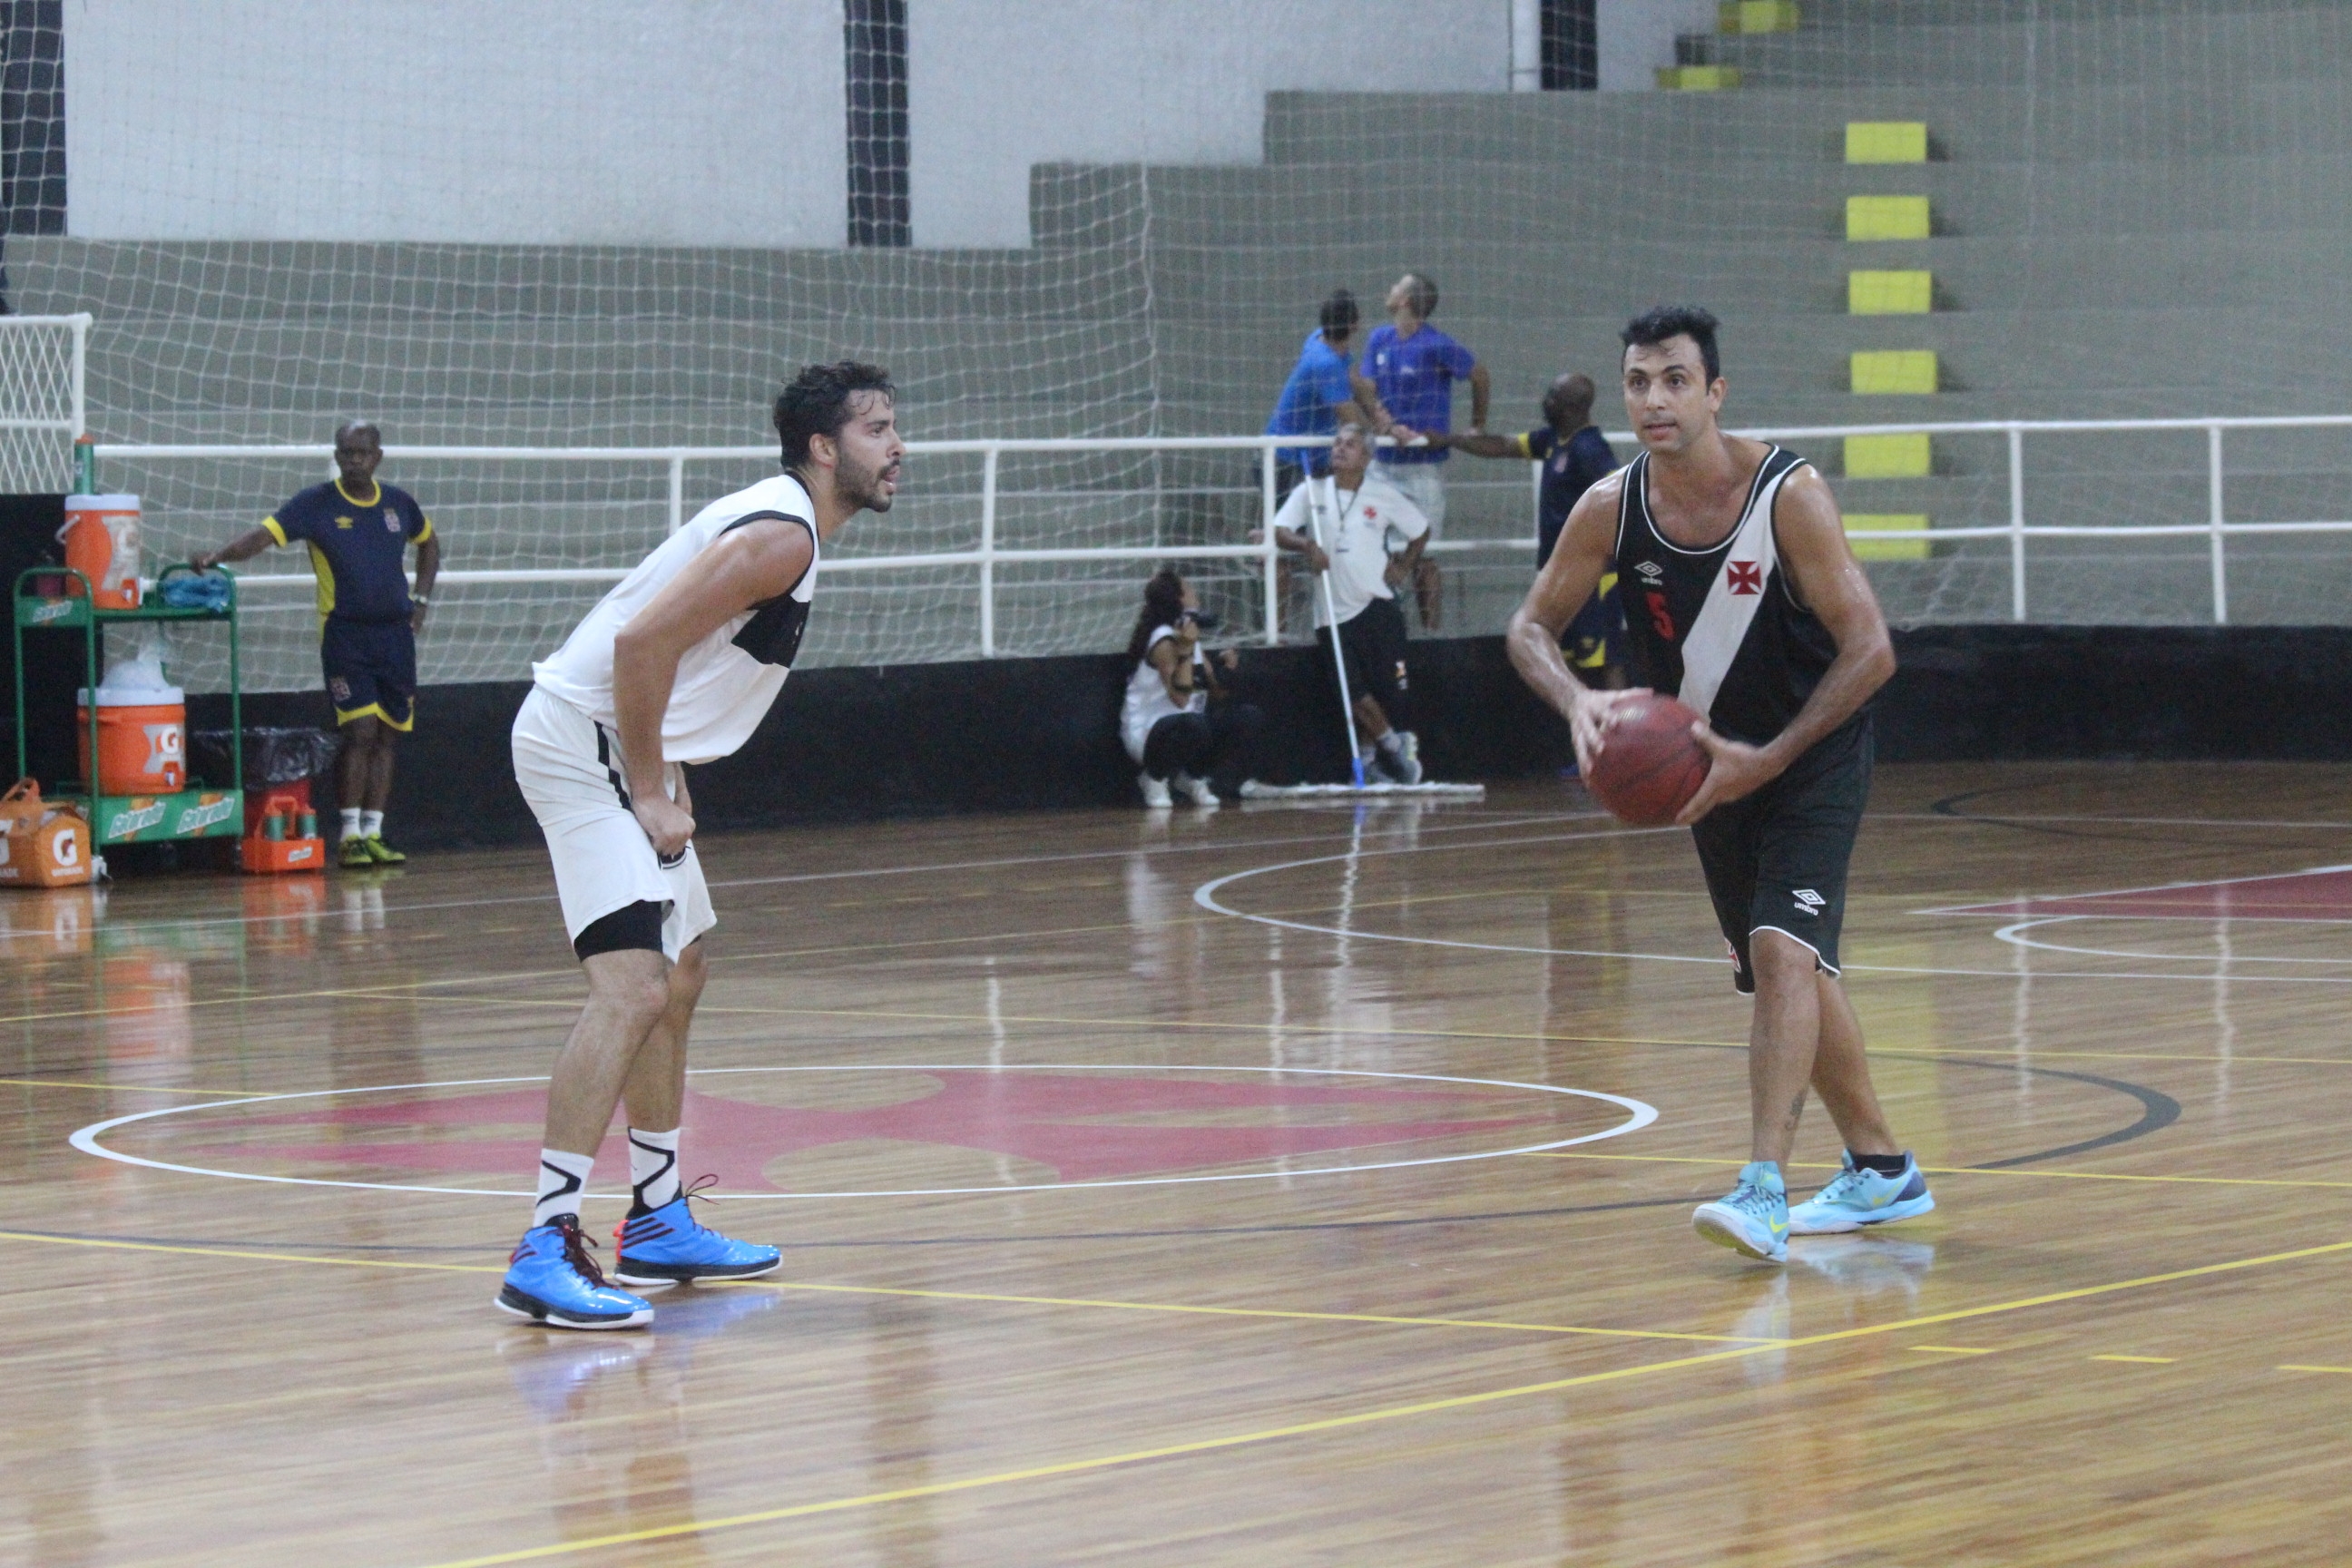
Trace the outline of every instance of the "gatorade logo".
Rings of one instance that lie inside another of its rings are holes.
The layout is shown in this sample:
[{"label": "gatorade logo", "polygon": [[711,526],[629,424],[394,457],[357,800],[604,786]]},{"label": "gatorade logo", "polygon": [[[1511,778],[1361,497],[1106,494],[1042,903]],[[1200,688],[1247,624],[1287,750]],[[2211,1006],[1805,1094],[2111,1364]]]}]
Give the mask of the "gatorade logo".
[{"label": "gatorade logo", "polygon": [[182,726],[175,723],[165,722],[142,726],[150,749],[143,771],[150,773],[161,773],[168,763],[179,762],[184,752]]},{"label": "gatorade logo", "polygon": [[185,835],[196,832],[214,824],[226,820],[236,808],[237,801],[233,797],[225,796],[188,808],[180,815],[174,831],[176,835]]},{"label": "gatorade logo", "polygon": [[52,853],[56,866],[62,870],[69,870],[80,865],[80,853],[78,829],[68,827],[56,835],[52,842]]},{"label": "gatorade logo", "polygon": [[142,805],[119,812],[112,820],[110,831],[110,837],[118,837],[139,832],[162,824],[167,808],[162,801],[151,801]]}]

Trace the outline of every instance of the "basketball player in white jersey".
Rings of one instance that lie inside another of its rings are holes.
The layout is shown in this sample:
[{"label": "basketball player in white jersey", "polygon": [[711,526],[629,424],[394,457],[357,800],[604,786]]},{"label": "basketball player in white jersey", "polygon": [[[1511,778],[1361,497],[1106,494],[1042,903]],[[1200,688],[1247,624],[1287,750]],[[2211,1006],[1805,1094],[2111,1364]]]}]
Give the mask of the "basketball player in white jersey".
[{"label": "basketball player in white jersey", "polygon": [[716,922],[691,837],[695,826],[684,767],[731,754],[751,735],[782,687],[806,624],[823,546],[860,510],[889,510],[904,451],[895,423],[895,389],[881,368],[847,362],[804,368],[773,405],[785,473],[712,502],[611,591],[535,674],[512,732],[516,777],[549,843],[566,929],[588,980],[589,998],[553,1068],[532,1225],[517,1248],[495,1304],[516,1316],[560,1329],[625,1329],[651,1321],[647,1301],[605,1282],[579,1228],[580,1203],[617,1102],[627,1105],[633,1198],[613,1276],[620,1284],[652,1287],[765,1274],[779,1266],[778,1249],[733,1241],[697,1223],[678,1184],[678,1152],[688,1033],[706,974],[699,938]]},{"label": "basketball player in white jersey", "polygon": [[[1691,307],[1661,307],[1635,319],[1622,333],[1623,401],[1643,454],[1585,492],[1507,637],[1513,661],[1530,686],[1570,721],[1580,769],[1604,750],[1614,709],[1651,689],[1674,691],[1706,719],[1695,731],[1712,760],[1706,780],[1676,820],[1691,826],[1738,990],[1756,995],[1750,1037],[1751,1153],[1732,1193],[1693,1215],[1700,1236],[1754,1258],[1784,1260],[1787,1236],[1842,1232],[1910,1218],[1935,1206],[1914,1159],[1895,1142],[1872,1087],[1861,1030],[1838,978],[1847,865],[1867,796],[1873,752],[1869,701],[1896,667],[1886,626],[1825,481],[1793,453],[1721,432],[1717,420],[1725,395],[1712,314]],[[1615,558],[1624,595],[1628,639],[1640,691],[1598,691],[1580,682],[1559,654],[1559,636]],[[1847,1149],[1841,1175],[1791,1211],[1783,1175],[1809,1089],[1821,1096]]]}]

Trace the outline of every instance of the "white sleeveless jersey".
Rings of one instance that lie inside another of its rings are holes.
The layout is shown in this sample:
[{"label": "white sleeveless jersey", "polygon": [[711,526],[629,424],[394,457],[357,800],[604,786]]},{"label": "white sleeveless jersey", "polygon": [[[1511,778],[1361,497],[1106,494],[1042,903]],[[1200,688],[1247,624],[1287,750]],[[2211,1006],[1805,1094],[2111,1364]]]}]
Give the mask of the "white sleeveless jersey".
[{"label": "white sleeveless jersey", "polygon": [[[782,688],[804,628],[818,574],[816,555],[792,590],[730,619],[684,652],[662,724],[665,760],[696,764],[733,753],[750,737]],[[767,519],[783,519],[809,529],[813,550],[820,548],[811,500],[797,479],[782,474],[714,501],[645,559],[588,614],[554,654],[532,667],[535,684],[609,728],[618,728],[613,696],[614,649],[616,635],[693,559],[734,527]]]},{"label": "white sleeveless jersey", "polygon": [[1150,649],[1176,634],[1174,626],[1163,625],[1156,628],[1148,638],[1146,655],[1131,672],[1122,704],[1121,736],[1124,746],[1139,764],[1150,732],[1160,719],[1181,713],[1206,711],[1205,658],[1196,645],[1192,657],[1196,686],[1187,704],[1181,707],[1170,697],[1165,681],[1149,657]]}]

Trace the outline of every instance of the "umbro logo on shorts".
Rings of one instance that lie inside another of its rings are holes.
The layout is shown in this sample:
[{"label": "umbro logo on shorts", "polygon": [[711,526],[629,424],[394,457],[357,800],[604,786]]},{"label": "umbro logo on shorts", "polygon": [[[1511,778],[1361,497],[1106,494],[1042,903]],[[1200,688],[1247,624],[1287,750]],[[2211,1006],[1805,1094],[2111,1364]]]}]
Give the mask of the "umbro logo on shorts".
[{"label": "umbro logo on shorts", "polygon": [[1800,912],[1811,916],[1817,916],[1827,901],[1816,891],[1811,889],[1797,889],[1792,892],[1792,897],[1800,908]]}]

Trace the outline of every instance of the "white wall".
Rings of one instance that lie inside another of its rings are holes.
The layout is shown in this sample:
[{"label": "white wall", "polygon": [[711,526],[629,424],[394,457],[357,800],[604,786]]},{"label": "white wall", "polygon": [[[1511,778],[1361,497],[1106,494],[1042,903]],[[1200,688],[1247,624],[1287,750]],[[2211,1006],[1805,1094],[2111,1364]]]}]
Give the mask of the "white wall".
[{"label": "white wall", "polygon": [[775,247],[843,244],[846,226],[843,41],[840,0],[66,0],[69,234],[91,238],[388,240]]},{"label": "white wall", "polygon": [[1260,160],[1265,94],[1278,89],[1504,91],[1509,86],[1511,0],[909,0],[911,184],[915,243],[927,247],[1018,247],[1029,243],[1028,176],[1032,163],[1066,160],[1248,163]]},{"label": "white wall", "polygon": [[1599,0],[1596,8],[1599,85],[1603,91],[1655,89],[1655,68],[1675,64],[1674,44],[1677,33],[1714,31],[1717,15],[1716,0]]}]

